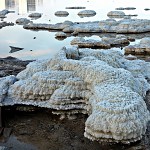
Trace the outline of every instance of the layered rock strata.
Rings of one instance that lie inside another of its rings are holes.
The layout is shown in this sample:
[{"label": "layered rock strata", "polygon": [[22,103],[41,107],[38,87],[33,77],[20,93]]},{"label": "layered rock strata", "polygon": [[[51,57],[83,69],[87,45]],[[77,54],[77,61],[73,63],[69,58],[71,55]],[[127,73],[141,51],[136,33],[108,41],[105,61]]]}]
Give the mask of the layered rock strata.
[{"label": "layered rock strata", "polygon": [[54,30],[62,30],[63,32],[67,32],[74,33],[72,32],[85,33],[96,33],[94,32],[103,33],[140,33],[149,32],[150,30],[150,20],[144,19],[123,19],[119,21],[117,21],[113,19],[106,19],[108,20],[89,22],[74,22],[66,21],[62,23],[52,24],[37,24],[31,23],[27,25],[24,25],[24,28],[27,29],[37,29]]},{"label": "layered rock strata", "polygon": [[15,79],[19,81],[14,82],[5,82],[8,80],[1,77],[1,89],[4,89],[1,102],[4,105],[24,104],[29,105],[33,105],[41,107],[51,108],[55,114],[70,115],[80,113],[87,113],[89,116],[85,124],[85,137],[86,137],[92,140],[96,140],[100,142],[115,142],[128,143],[140,140],[145,133],[147,123],[150,119],[150,114],[143,99],[150,87],[145,78],[150,78],[150,63],[139,60],[131,60],[133,61],[126,60],[120,52],[113,50],[107,51],[103,50],[79,49],[76,47],[64,47],[55,57],[49,60],[41,61],[36,61],[29,64],[25,70],[19,73]]}]

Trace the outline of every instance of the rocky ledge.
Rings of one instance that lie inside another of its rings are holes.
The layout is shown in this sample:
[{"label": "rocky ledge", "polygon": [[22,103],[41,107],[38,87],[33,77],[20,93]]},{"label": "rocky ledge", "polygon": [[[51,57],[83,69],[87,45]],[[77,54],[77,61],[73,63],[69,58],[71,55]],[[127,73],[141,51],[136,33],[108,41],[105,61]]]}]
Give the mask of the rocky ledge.
[{"label": "rocky ledge", "polygon": [[121,47],[126,46],[130,43],[128,39],[129,38],[123,35],[116,35],[116,37],[115,38],[103,37],[102,38],[98,40],[90,39],[86,40],[83,38],[75,38],[71,41],[71,45],[78,45],[79,48],[95,48],[93,49],[97,48],[108,49],[112,47]]},{"label": "rocky ledge", "polygon": [[63,32],[67,32],[71,33],[75,32],[80,33],[96,33],[94,32],[103,33],[140,33],[149,32],[150,30],[150,20],[144,19],[124,19],[117,21],[113,19],[106,19],[108,20],[89,22],[76,22],[66,21],[62,23],[52,24],[38,24],[32,23],[22,26],[26,29],[31,29],[35,30],[36,29],[53,30],[62,30]]},{"label": "rocky ledge", "polygon": [[8,76],[0,79],[1,84],[0,87],[0,101],[2,106],[8,105],[21,104],[50,108],[54,114],[61,115],[61,118],[74,115],[79,113],[88,114],[89,116],[85,123],[85,132],[84,134],[87,138],[101,142],[107,142],[111,143],[113,142],[128,143],[140,140],[146,131],[148,121],[150,120],[150,115],[145,103],[144,100],[146,93],[150,88],[150,86],[146,79],[150,79],[150,63],[140,60],[127,60],[121,53],[116,50],[103,50],[81,49],[68,46],[70,47],[64,47],[54,58],[43,61],[38,60],[29,64],[26,69],[21,72],[16,76]]},{"label": "rocky ledge", "polygon": [[150,38],[148,37],[144,37],[146,38],[142,38],[139,43],[134,45],[130,45],[126,47],[125,48],[125,54],[132,54],[141,55],[150,54]]}]

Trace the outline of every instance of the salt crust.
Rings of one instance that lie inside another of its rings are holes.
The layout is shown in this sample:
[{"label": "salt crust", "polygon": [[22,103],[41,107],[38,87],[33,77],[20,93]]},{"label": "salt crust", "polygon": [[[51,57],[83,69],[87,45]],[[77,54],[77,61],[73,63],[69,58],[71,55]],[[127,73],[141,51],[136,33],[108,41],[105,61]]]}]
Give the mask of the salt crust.
[{"label": "salt crust", "polygon": [[[113,50],[108,51],[104,50],[78,49],[78,47],[64,47],[55,57],[49,60],[41,61],[36,61],[29,64],[26,69],[18,74],[16,78],[13,76],[0,79],[2,83],[0,87],[1,95],[1,104],[6,105],[23,104],[51,108],[55,114],[70,115],[78,113],[87,113],[89,116],[85,124],[85,131],[84,136],[92,140],[96,140],[100,142],[104,141],[107,142],[115,142],[128,143],[137,141],[145,134],[147,123],[150,119],[149,112],[143,99],[150,87],[146,79],[144,78],[150,78],[150,64],[141,60],[126,60],[120,52]],[[13,85],[13,82],[17,77],[17,81]]]}]

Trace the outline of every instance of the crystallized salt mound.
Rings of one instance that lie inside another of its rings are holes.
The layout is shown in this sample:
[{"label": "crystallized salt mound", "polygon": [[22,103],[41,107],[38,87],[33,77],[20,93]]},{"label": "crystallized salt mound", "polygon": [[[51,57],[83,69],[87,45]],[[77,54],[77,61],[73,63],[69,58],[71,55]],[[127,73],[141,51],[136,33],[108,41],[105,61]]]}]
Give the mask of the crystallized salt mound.
[{"label": "crystallized salt mound", "polygon": [[115,50],[102,50],[80,49],[77,47],[64,47],[53,59],[42,61],[36,61],[29,64],[26,69],[17,75],[18,81],[10,86],[6,86],[2,104],[8,105],[19,104],[33,105],[41,107],[51,108],[53,113],[62,115],[61,118],[65,116],[68,117],[79,113],[88,114],[89,116],[85,124],[85,136],[90,139],[99,141],[129,143],[139,140],[145,134],[147,123],[150,119],[150,116],[143,99],[150,87],[145,78],[150,78],[149,70],[150,64],[144,61],[132,60],[126,60],[120,52]]},{"label": "crystallized salt mound", "polygon": [[[92,140],[102,141],[109,142],[120,142],[124,143],[133,142],[138,140],[141,139],[143,134],[145,134],[146,127],[146,123],[148,120],[149,113],[147,110],[146,105],[143,101],[142,97],[137,94],[137,93],[132,91],[129,87],[123,86],[119,84],[110,84],[104,83],[106,84],[102,84],[95,86],[95,92],[93,96],[92,96],[90,100],[92,107],[92,113],[87,120],[85,124],[85,137],[86,137]],[[106,91],[110,91],[106,93]]]}]

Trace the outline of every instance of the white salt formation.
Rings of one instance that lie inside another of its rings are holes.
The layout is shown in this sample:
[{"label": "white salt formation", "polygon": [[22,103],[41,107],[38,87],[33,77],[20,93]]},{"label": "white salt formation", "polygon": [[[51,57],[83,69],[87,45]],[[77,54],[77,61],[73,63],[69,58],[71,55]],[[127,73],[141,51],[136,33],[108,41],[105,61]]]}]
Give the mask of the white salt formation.
[{"label": "white salt formation", "polygon": [[16,81],[16,77],[12,75],[13,76],[9,76],[1,78],[0,79],[0,106],[2,106],[2,103],[6,96],[10,85],[11,85]]},{"label": "white salt formation", "polygon": [[64,47],[55,57],[49,60],[41,61],[36,61],[29,64],[26,69],[17,75],[18,81],[10,86],[2,84],[1,89],[4,89],[3,100],[2,104],[5,105],[24,104],[29,105],[33,105],[41,107],[52,108],[53,113],[63,115],[60,117],[68,116],[69,119],[71,115],[79,113],[89,114],[89,116],[85,124],[85,137],[90,138],[88,139],[99,141],[128,143],[140,140],[145,133],[147,124],[150,119],[149,112],[143,99],[150,87],[146,79],[144,78],[150,78],[150,63],[144,61],[134,60],[126,60],[120,52],[113,50],[102,50],[80,49],[76,47]]},{"label": "white salt formation", "polygon": [[48,30],[52,29],[57,30],[62,30],[63,32],[67,32],[74,33],[72,32],[85,33],[96,33],[94,32],[103,33],[142,33],[149,32],[150,30],[150,20],[144,19],[123,19],[119,21],[117,21],[113,19],[106,19],[108,20],[89,22],[74,22],[74,23],[69,21],[61,23],[53,24],[38,24],[32,23],[25,25],[24,26],[25,29],[44,29]]}]

